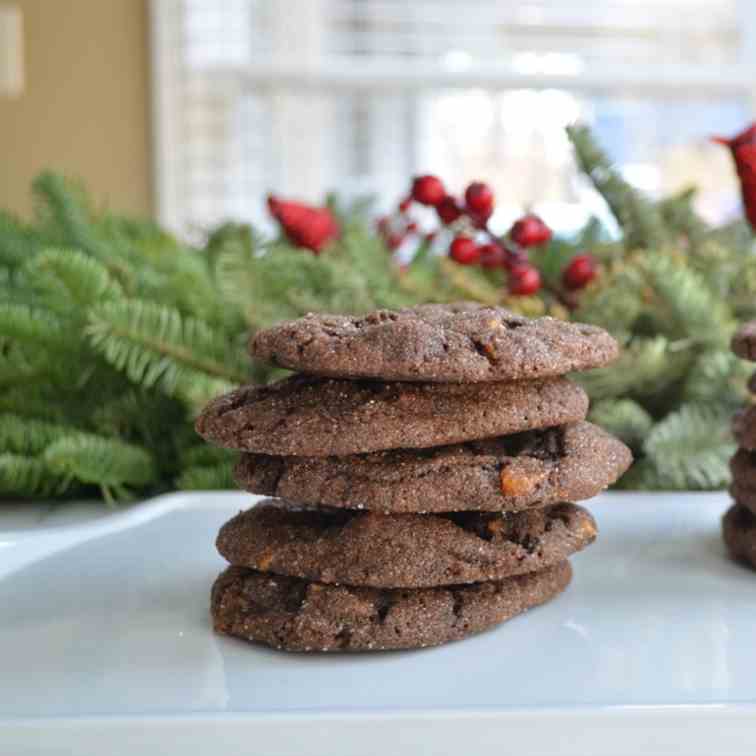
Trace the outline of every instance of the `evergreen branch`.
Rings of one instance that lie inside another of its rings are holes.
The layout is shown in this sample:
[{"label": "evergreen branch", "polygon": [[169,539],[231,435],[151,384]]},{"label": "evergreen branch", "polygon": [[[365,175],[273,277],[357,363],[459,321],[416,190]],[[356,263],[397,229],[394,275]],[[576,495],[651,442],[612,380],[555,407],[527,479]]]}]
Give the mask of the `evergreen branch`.
[{"label": "evergreen branch", "polygon": [[31,418],[24,417],[9,413],[1,413],[0,418],[0,451],[33,456],[41,453],[51,444],[59,440],[78,433],[79,429]]},{"label": "evergreen branch", "polygon": [[746,383],[754,368],[728,351],[720,350],[708,350],[701,353],[686,375],[682,390],[682,397],[684,401],[707,403],[708,402],[727,402],[733,406],[748,399]]},{"label": "evergreen branch", "polygon": [[242,355],[229,349],[226,338],[223,333],[194,318],[183,316],[176,310],[150,302],[134,300],[101,303],[90,311],[86,334],[93,348],[103,355],[110,364],[126,373],[130,380],[146,388],[158,385],[169,396],[183,396],[195,405],[246,381],[248,376]]},{"label": "evergreen branch", "polygon": [[43,461],[54,473],[89,484],[99,485],[107,501],[112,500],[114,495],[119,498],[128,498],[130,487],[143,487],[153,481],[156,473],[154,460],[147,449],[131,444],[90,434],[77,434],[59,440],[47,447],[42,456]]},{"label": "evergreen branch", "polygon": [[652,458],[644,458],[637,460],[618,482],[615,487],[622,490],[662,491],[663,490],[679,490],[679,487],[658,471]]},{"label": "evergreen branch", "polygon": [[693,206],[693,202],[696,192],[695,188],[688,188],[659,202],[657,206],[670,235],[679,235],[683,237],[694,251],[700,247],[709,232],[709,228],[696,212]]},{"label": "evergreen branch", "polygon": [[368,311],[376,306],[369,283],[360,272],[335,255],[329,253],[316,256],[306,251],[280,247],[259,251],[250,250],[234,244],[218,254],[216,277],[223,296],[241,309],[248,324],[253,328],[264,327],[282,319],[291,319],[309,312],[338,312],[359,313]]},{"label": "evergreen branch", "polygon": [[677,263],[668,256],[650,255],[642,260],[642,269],[655,297],[658,307],[652,311],[657,328],[672,339],[686,339],[697,344],[719,344],[726,347],[735,328],[735,324],[726,304],[713,294],[702,277],[693,271]]},{"label": "evergreen branch", "polygon": [[[12,342],[0,350],[0,386],[3,390],[0,394],[0,402],[2,402],[7,391],[22,386],[27,386],[47,377],[50,372],[49,368],[38,360],[30,360],[24,349],[16,343]],[[3,308],[0,304],[0,313]]]},{"label": "evergreen branch", "polygon": [[35,254],[42,241],[36,232],[9,213],[0,210],[0,264],[11,270],[20,265]]},{"label": "evergreen branch", "polygon": [[[49,411],[52,405],[51,399],[47,396],[41,396],[35,391],[29,391],[29,385],[20,385],[9,382],[8,387],[0,392],[0,412],[11,412],[22,416],[39,419],[49,418]],[[0,387],[3,386],[2,368],[0,368]],[[57,415],[54,419],[59,419],[62,415]]]},{"label": "evergreen branch", "polygon": [[566,128],[568,137],[572,143],[579,168],[584,172],[607,203],[611,211],[624,233],[625,249],[653,248],[662,247],[668,242],[668,238],[661,213],[657,207],[624,179],[594,139],[587,126],[575,125]]},{"label": "evergreen branch", "polygon": [[614,336],[622,343],[628,342],[632,334],[636,323],[646,308],[647,290],[641,270],[641,261],[631,258],[625,263],[607,272],[604,284],[586,292],[575,314],[576,319],[580,321],[608,327]]},{"label": "evergreen branch", "polygon": [[186,468],[176,480],[176,487],[180,490],[216,490],[231,489],[235,487],[233,476],[233,463],[225,462],[210,466],[194,466]]},{"label": "evergreen branch", "polygon": [[681,489],[688,488],[704,489],[722,487],[729,482],[729,459],[735,451],[735,445],[729,433],[729,419],[732,408],[713,405],[685,404],[675,412],[671,413],[652,430],[643,446],[647,456],[652,459],[662,479],[672,487]]},{"label": "evergreen branch", "polygon": [[99,260],[130,291],[135,274],[132,264],[133,255],[131,249],[115,236],[108,237],[98,226],[88,198],[82,186],[70,178],[51,172],[43,172],[33,181],[32,188],[36,201],[36,209],[40,224],[47,230],[47,235],[53,237],[60,246],[78,248]]},{"label": "evergreen branch", "polygon": [[61,476],[52,471],[44,460],[30,456],[6,453],[0,453],[0,495],[29,498],[38,497],[59,496],[66,492],[70,486],[70,481],[67,476]]},{"label": "evergreen branch", "polygon": [[615,362],[610,366],[574,376],[575,380],[585,388],[593,399],[620,397],[635,397],[640,398],[660,393],[680,379],[685,373],[692,358],[687,350],[671,350],[669,341],[663,335],[650,338],[635,338]]},{"label": "evergreen branch", "polygon": [[47,305],[53,309],[67,311],[79,311],[100,301],[121,297],[123,293],[121,286],[111,276],[106,267],[96,260],[77,250],[57,249],[46,249],[29,260],[23,269],[28,280],[36,291],[41,292]]},{"label": "evergreen branch", "polygon": [[0,303],[0,337],[12,340],[35,347],[55,352],[74,353],[78,351],[79,344],[77,334],[73,332],[66,320],[45,309],[12,303]]},{"label": "evergreen branch", "polygon": [[650,414],[637,402],[630,399],[606,399],[595,403],[590,407],[589,420],[603,428],[633,448],[639,447],[652,429],[654,422]]},{"label": "evergreen branch", "polygon": [[199,467],[214,466],[227,463],[233,464],[239,456],[237,452],[203,443],[182,450],[180,456],[180,460],[183,466],[187,467]]},{"label": "evergreen branch", "polygon": [[36,208],[40,221],[53,230],[63,244],[79,248],[102,260],[111,256],[112,249],[95,230],[91,211],[84,190],[71,179],[52,172],[42,172],[33,182],[32,187],[36,202]]},{"label": "evergreen branch", "polygon": [[502,296],[500,289],[491,285],[481,277],[474,277],[466,273],[463,267],[445,258],[439,261],[440,274],[446,279],[448,284],[458,293],[457,297],[494,306],[501,304]]}]

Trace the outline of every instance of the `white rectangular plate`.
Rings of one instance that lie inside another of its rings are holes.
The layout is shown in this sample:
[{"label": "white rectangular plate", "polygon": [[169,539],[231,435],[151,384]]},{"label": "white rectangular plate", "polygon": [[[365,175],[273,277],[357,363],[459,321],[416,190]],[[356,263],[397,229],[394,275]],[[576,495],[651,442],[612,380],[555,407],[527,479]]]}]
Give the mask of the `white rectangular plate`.
[{"label": "white rectangular plate", "polygon": [[237,493],[172,494],[87,523],[0,531],[0,754],[221,754],[304,754],[312,756],[432,754],[602,756],[683,753],[687,756],[754,755],[756,744],[756,574],[727,560],[720,538],[719,517],[729,503],[724,494],[607,494],[589,503],[602,531],[596,544],[574,559],[575,579],[569,590],[555,601],[477,637],[435,649],[360,655],[288,655],[212,634],[208,616],[208,589],[224,565],[212,546],[220,524],[254,498]]}]

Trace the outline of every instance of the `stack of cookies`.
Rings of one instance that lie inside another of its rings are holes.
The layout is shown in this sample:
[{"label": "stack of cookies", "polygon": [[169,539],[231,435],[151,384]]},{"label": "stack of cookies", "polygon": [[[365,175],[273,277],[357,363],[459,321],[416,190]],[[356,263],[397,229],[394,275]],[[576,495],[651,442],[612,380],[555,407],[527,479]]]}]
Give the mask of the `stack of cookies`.
[{"label": "stack of cookies", "polygon": [[593,542],[597,529],[589,512],[571,502],[592,497],[617,479],[632,462],[629,449],[585,419],[589,401],[582,389],[563,376],[567,372],[602,366],[617,356],[617,344],[602,329],[545,318],[532,321],[499,308],[463,304],[422,306],[398,311],[379,311],[363,317],[312,315],[257,333],[250,346],[254,356],[301,372],[271,385],[244,387],[210,403],[197,422],[198,433],[213,443],[244,452],[236,470],[237,483],[250,492],[274,497],[236,516],[222,527],[216,545],[231,565],[213,586],[211,610],[216,631],[290,650],[317,651],[413,648],[445,643],[491,627],[559,594],[571,580],[569,556]]},{"label": "stack of cookies", "polygon": [[[725,513],[723,520],[723,533],[726,546],[733,557],[756,567],[756,405],[751,404],[737,412],[733,419],[733,432],[739,448],[731,460],[732,483],[729,491],[736,503]],[[743,325],[736,333],[732,341],[733,352],[743,359],[756,363],[756,320]],[[756,395],[756,373],[749,381],[749,390]]]}]

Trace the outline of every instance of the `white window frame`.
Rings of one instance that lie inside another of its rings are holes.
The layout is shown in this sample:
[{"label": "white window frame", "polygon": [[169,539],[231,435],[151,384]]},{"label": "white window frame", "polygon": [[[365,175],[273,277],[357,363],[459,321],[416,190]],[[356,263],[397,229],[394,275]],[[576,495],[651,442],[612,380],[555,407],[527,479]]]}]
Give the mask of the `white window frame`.
[{"label": "white window frame", "polygon": [[[289,131],[302,120],[301,103],[296,100],[299,93],[409,92],[433,89],[482,88],[491,90],[559,88],[586,95],[612,94],[621,86],[623,95],[676,99],[693,93],[715,97],[739,96],[749,103],[751,113],[756,113],[756,1],[737,0],[743,41],[739,63],[723,65],[663,65],[601,66],[579,73],[523,73],[504,63],[471,64],[454,70],[425,62],[414,62],[410,67],[401,61],[349,60],[349,66],[319,57],[319,22],[322,0],[270,0],[274,12],[280,15],[280,24],[274,24],[277,34],[296,34],[292,41],[299,53],[296,63],[286,60],[262,60],[245,67],[226,67],[216,75],[232,78],[242,90],[274,94],[274,132],[277,145],[286,145],[289,155],[297,141]],[[178,87],[170,57],[174,54],[173,36],[180,27],[180,0],[150,0],[152,99],[153,186],[158,220],[170,229],[181,232],[180,159],[176,148],[181,142],[180,124],[176,118]],[[297,181],[306,197],[308,184],[315,184],[321,167],[317,162],[319,150],[308,151],[309,163],[300,154],[281,161],[280,172],[297,171]],[[310,133],[317,137],[316,113],[307,113]]]}]

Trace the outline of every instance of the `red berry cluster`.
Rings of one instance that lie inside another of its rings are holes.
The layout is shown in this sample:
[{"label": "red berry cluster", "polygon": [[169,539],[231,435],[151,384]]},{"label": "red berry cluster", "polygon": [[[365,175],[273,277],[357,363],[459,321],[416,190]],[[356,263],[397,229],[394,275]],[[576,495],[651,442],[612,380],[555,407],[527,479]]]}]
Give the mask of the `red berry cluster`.
[{"label": "red berry cluster", "polygon": [[[488,222],[494,210],[495,200],[491,187],[482,182],[474,182],[468,185],[461,199],[447,192],[441,180],[432,174],[415,177],[409,195],[399,203],[399,227],[394,219],[386,217],[378,221],[378,229],[390,250],[398,248],[409,235],[417,230],[417,225],[409,220],[409,212],[413,202],[433,208],[442,224],[450,229],[454,235],[447,250],[450,258],[462,265],[478,265],[487,269],[501,269],[506,271],[509,293],[518,296],[534,295],[542,288],[541,272],[529,261],[527,249],[548,243],[552,236],[551,230],[537,215],[528,214],[517,220],[504,238],[498,238],[488,229]],[[562,283],[565,288],[572,291],[582,288],[596,276],[596,264],[589,254],[581,254],[574,258],[563,271]],[[426,238],[431,239],[435,234],[427,234]]]}]

